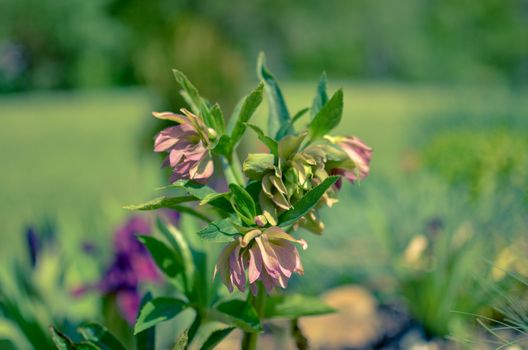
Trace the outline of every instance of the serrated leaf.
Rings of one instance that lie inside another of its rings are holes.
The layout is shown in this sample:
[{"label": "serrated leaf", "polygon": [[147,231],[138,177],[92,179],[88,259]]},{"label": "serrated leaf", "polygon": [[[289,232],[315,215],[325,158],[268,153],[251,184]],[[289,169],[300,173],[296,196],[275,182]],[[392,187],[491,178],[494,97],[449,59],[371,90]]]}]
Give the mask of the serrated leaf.
[{"label": "serrated leaf", "polygon": [[225,192],[223,193],[212,193],[210,194],[205,196],[199,203],[199,205],[204,205],[209,203],[217,199],[224,198],[226,198],[229,193],[230,192]]},{"label": "serrated leaf", "polygon": [[[156,336],[155,327],[150,328],[138,333],[135,337],[136,341],[136,350],[150,350],[155,349],[155,340]],[[143,297],[141,301],[139,311],[138,309],[138,314],[136,318],[138,318],[140,310],[144,307],[144,305],[153,299],[151,292],[147,292]]]},{"label": "serrated leaf", "polygon": [[274,158],[273,154],[259,153],[249,153],[245,161],[243,162],[242,169],[244,173],[248,178],[256,180],[260,180],[265,173],[270,170],[274,170]]},{"label": "serrated leaf", "polygon": [[262,331],[262,326],[256,311],[251,304],[241,300],[231,300],[219,304],[209,312],[210,317],[218,321],[238,327],[247,332],[258,332]]},{"label": "serrated leaf", "polygon": [[253,199],[247,191],[242,187],[236,184],[230,184],[229,188],[233,196],[231,202],[231,203],[235,210],[248,225],[254,224],[254,218],[256,215],[256,207],[255,203]]},{"label": "serrated leaf", "polygon": [[203,350],[211,350],[213,349],[236,328],[234,327],[230,327],[228,328],[220,329],[213,332],[211,334],[206,340],[203,344],[200,349]]},{"label": "serrated leaf", "polygon": [[75,344],[76,348],[76,350],[101,350],[103,349],[92,342],[88,341],[82,341]]},{"label": "serrated leaf", "polygon": [[247,124],[248,128],[249,127],[256,132],[259,139],[262,142],[267,146],[271,153],[278,157],[278,142],[268,136],[266,136],[262,130],[257,126],[252,124]]},{"label": "serrated leaf", "polygon": [[316,96],[314,97],[311,109],[311,114],[312,118],[316,116],[323,106],[327,103],[328,99],[327,90],[327,79],[326,74],[327,73],[323,72],[320,79],[317,87]]},{"label": "serrated leaf", "polygon": [[125,348],[117,338],[105,327],[97,323],[93,322],[87,322],[82,324],[78,328],[78,332],[82,335],[85,340],[93,343],[103,350],[125,350]]},{"label": "serrated leaf", "polygon": [[333,129],[338,125],[341,119],[343,111],[343,92],[340,88],[323,107],[319,111],[314,117],[308,128],[310,134],[310,138],[313,140],[321,137],[325,135]]},{"label": "serrated leaf", "polygon": [[[289,125],[291,118],[284,98],[278,83],[270,72],[265,68],[265,56],[262,52],[259,56],[257,66],[257,76],[264,82],[266,94],[268,98],[269,111],[268,124],[268,135],[274,138],[277,138],[277,134],[281,127]],[[290,133],[288,129],[286,134]]]},{"label": "serrated leaf", "polygon": [[197,89],[183,73],[177,70],[173,69],[174,76],[179,85],[181,86],[184,92],[182,95],[188,102],[190,106],[194,113],[202,117],[207,126],[210,127],[215,128],[215,123],[208,106],[206,102],[200,95]]},{"label": "serrated leaf", "polygon": [[301,295],[302,294],[289,294],[283,295],[269,296],[266,301],[264,316],[266,318],[282,318],[293,319],[306,316],[312,316],[328,314],[336,311],[335,309],[329,306],[317,297]]},{"label": "serrated leaf", "polygon": [[161,241],[153,237],[144,235],[142,236],[138,236],[138,238],[145,246],[149,252],[153,259],[156,265],[169,279],[175,280],[176,276],[183,273],[184,270],[183,263],[178,257],[174,251]]},{"label": "serrated leaf", "polygon": [[223,113],[218,104],[217,102],[216,104],[214,104],[210,111],[212,118],[214,122],[214,129],[218,135],[223,135],[225,132],[225,121]]},{"label": "serrated leaf", "polygon": [[133,210],[154,210],[162,208],[166,208],[175,209],[182,203],[189,202],[196,200],[196,198],[192,196],[170,197],[162,196],[141,204],[124,206],[124,209]]},{"label": "serrated leaf", "polygon": [[186,330],[182,332],[177,339],[174,345],[173,350],[186,350],[188,345],[189,339],[187,330]]},{"label": "serrated leaf", "polygon": [[236,118],[236,122],[231,133],[231,142],[233,148],[237,146],[245,131],[247,126],[246,124],[251,118],[262,101],[264,85],[260,83],[255,90],[245,97],[239,110],[237,115],[233,116]]},{"label": "serrated leaf", "polygon": [[51,337],[52,337],[53,342],[57,348],[57,349],[62,350],[74,350],[76,349],[75,345],[71,339],[59,330],[56,328],[52,326],[50,326]]},{"label": "serrated leaf", "polygon": [[[195,198],[199,200],[203,200],[210,197],[212,195],[218,194],[218,192],[206,185],[197,183],[191,180],[180,180],[173,183],[170,187],[182,188],[189,194]],[[233,212],[233,208],[232,208],[230,203],[227,199],[222,197],[218,197],[218,198],[208,201],[210,205],[223,210],[227,212]]]},{"label": "serrated leaf", "polygon": [[300,110],[292,117],[292,118],[290,122],[287,126],[283,126],[278,132],[277,137],[278,139],[282,139],[284,137],[289,133],[293,133],[294,132],[294,128],[293,127],[296,121],[298,121],[306,112],[310,110],[310,108],[304,108]]},{"label": "serrated leaf", "polygon": [[160,297],[151,300],[144,305],[140,312],[134,328],[134,334],[137,334],[162,322],[172,319],[188,307],[185,301],[176,298],[168,297]]},{"label": "serrated leaf", "polygon": [[331,176],[327,178],[317,186],[313,188],[304,195],[298,202],[294,204],[294,208],[291,209],[283,213],[279,216],[279,226],[284,227],[290,226],[296,222],[305,215],[316,206],[319,201],[324,194],[339,178],[339,176]]},{"label": "serrated leaf", "polygon": [[226,218],[224,219],[216,220],[211,223],[206,227],[198,232],[198,235],[203,239],[208,241],[217,242],[231,242],[235,236],[239,233],[233,225],[230,219]]}]

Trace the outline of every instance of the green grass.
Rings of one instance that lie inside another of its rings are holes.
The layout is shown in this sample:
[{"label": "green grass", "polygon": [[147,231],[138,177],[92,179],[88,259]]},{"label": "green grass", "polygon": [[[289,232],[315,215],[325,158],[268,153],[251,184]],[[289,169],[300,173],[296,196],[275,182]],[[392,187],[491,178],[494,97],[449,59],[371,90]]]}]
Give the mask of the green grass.
[{"label": "green grass", "polygon": [[39,221],[49,215],[58,220],[61,238],[66,240],[80,236],[88,241],[101,234],[93,221],[100,217],[108,218],[105,229],[118,223],[119,217],[125,214],[122,205],[138,200],[147,195],[156,184],[156,167],[142,165],[138,160],[141,131],[150,109],[148,98],[143,91],[113,91],[108,92],[79,94],[71,93],[35,94],[8,96],[0,98],[1,121],[0,136],[0,163],[2,167],[0,174],[0,230],[3,243],[0,247],[0,256],[17,252],[22,239],[23,227],[28,223]]}]

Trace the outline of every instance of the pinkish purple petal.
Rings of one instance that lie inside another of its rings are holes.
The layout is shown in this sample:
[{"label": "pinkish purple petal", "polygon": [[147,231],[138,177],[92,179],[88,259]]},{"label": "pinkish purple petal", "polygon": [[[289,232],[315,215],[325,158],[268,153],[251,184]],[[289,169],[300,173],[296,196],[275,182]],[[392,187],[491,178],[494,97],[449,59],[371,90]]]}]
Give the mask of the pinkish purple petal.
[{"label": "pinkish purple petal", "polygon": [[136,320],[137,315],[141,300],[139,295],[137,291],[124,291],[117,294],[117,303],[122,314],[127,321],[130,325],[134,325]]},{"label": "pinkish purple petal", "polygon": [[250,256],[249,258],[248,275],[249,283],[251,284],[255,282],[261,275],[263,262],[262,261],[262,257],[260,253],[260,250],[254,245],[249,251]]},{"label": "pinkish purple petal", "polygon": [[245,290],[246,278],[244,268],[242,261],[242,258],[240,254],[241,247],[238,244],[235,249],[231,254],[229,259],[230,269],[230,273],[231,281],[240,291],[244,292]]}]

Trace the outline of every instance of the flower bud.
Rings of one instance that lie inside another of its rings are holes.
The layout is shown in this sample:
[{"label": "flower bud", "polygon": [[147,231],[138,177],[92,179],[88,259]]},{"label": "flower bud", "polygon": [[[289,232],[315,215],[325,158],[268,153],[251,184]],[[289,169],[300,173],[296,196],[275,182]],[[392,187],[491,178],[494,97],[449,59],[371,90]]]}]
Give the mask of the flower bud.
[{"label": "flower bud", "polygon": [[254,219],[257,226],[261,227],[265,226],[268,222],[265,216],[263,215],[256,215]]}]

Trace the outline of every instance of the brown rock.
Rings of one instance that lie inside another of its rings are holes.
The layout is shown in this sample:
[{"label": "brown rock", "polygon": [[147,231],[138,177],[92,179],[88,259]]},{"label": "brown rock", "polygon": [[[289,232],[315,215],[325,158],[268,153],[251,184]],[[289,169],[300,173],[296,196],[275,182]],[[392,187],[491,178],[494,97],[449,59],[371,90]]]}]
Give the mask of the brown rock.
[{"label": "brown rock", "polygon": [[358,286],[344,286],[329,291],[322,296],[323,300],[329,305],[335,308],[338,312],[334,314],[315,317],[307,317],[300,320],[300,324],[304,334],[308,339],[312,349],[329,349],[360,348],[366,346],[380,337],[381,321],[377,309],[378,309],[376,300],[365,288]]}]

